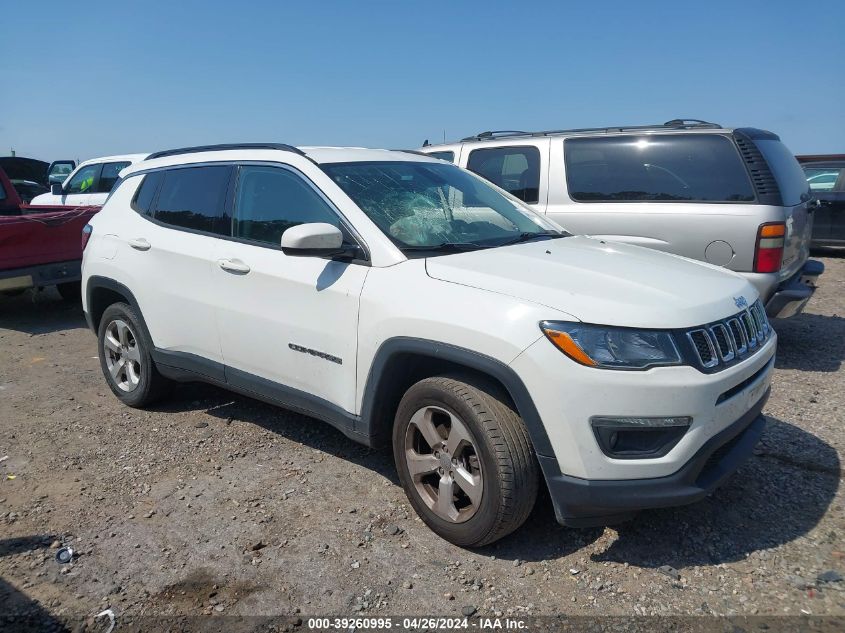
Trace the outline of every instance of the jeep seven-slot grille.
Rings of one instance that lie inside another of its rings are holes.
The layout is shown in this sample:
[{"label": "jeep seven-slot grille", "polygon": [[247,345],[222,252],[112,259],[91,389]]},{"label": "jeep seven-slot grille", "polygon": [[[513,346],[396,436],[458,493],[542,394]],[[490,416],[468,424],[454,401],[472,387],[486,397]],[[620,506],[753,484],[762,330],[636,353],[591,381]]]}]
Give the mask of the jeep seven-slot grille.
[{"label": "jeep seven-slot grille", "polygon": [[752,354],[762,347],[772,331],[761,303],[757,301],[750,307],[728,318],[704,327],[688,330],[687,336],[702,366],[708,369],[716,368]]}]

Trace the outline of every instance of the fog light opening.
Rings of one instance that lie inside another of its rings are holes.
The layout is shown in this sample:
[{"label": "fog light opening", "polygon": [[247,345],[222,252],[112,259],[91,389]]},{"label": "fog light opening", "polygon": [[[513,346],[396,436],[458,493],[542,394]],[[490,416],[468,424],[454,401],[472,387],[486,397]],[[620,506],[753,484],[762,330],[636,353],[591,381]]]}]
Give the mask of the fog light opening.
[{"label": "fog light opening", "polygon": [[665,455],[676,445],[691,426],[692,418],[688,416],[656,417],[611,417],[601,416],[590,419],[595,437],[604,454],[615,459],[637,459],[656,458]]}]

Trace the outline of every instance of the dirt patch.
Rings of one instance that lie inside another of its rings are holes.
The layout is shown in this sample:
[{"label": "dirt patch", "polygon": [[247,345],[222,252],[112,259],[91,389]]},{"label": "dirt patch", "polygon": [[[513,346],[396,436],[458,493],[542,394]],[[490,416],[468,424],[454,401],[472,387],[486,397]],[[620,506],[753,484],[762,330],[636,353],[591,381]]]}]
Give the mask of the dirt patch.
[{"label": "dirt patch", "polygon": [[[108,607],[120,617],[235,615],[271,616],[425,614],[457,615],[470,606],[481,616],[567,613],[572,615],[845,614],[845,552],[841,457],[845,439],[845,259],[825,258],[827,269],[805,315],[775,324],[780,342],[771,398],[765,410],[770,422],[756,455],[714,495],[693,506],[647,512],[617,528],[577,530],[557,526],[548,500],[542,498],[524,528],[483,550],[467,551],[440,540],[417,519],[397,483],[390,454],[362,448],[320,422],[207,386],[186,384],[157,408],[140,412],[120,405],[105,385],[96,356],[96,343],[78,311],[51,293],[0,299],[0,458],[0,544],[0,597],[5,613],[35,613],[46,618],[91,617]],[[54,561],[56,545],[69,545],[77,554],[69,566]]]}]

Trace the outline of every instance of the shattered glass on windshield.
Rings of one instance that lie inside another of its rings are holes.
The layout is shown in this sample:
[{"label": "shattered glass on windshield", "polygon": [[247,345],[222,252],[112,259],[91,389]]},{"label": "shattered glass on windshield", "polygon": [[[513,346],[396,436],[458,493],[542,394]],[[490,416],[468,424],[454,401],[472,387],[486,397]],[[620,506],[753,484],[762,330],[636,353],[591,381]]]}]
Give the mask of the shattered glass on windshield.
[{"label": "shattered glass on windshield", "polygon": [[324,170],[399,247],[419,248],[458,245],[485,247],[506,243],[523,234],[545,235],[554,230],[543,225],[540,218],[520,208],[512,201],[482,181],[452,165],[396,161],[392,162],[367,162],[323,165]]}]

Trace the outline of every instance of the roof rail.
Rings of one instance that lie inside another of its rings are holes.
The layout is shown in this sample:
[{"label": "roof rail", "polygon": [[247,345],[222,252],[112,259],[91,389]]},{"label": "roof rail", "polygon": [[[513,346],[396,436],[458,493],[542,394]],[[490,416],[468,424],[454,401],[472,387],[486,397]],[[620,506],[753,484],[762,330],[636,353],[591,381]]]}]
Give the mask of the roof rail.
[{"label": "roof rail", "polygon": [[193,153],[217,151],[249,149],[265,149],[287,151],[302,155],[306,155],[303,151],[293,146],[279,143],[234,143],[230,144],[221,144],[189,147],[160,151],[149,155],[145,160],[149,160],[162,157]]},{"label": "roof rail", "polygon": [[487,131],[462,139],[462,141],[481,140],[498,137],[521,136],[531,136],[530,132],[519,131],[515,130],[497,130],[495,131]]},{"label": "roof rail", "polygon": [[667,129],[722,128],[719,124],[696,119],[673,119],[662,124],[631,126],[618,126],[583,128],[548,130],[532,132],[516,131],[490,131],[481,133],[461,139],[461,142],[513,137],[533,137],[575,133],[600,132],[612,132]]},{"label": "roof rail", "polygon": [[722,127],[718,124],[698,119],[673,119],[664,123],[663,126],[668,127],[715,127],[717,128]]}]

